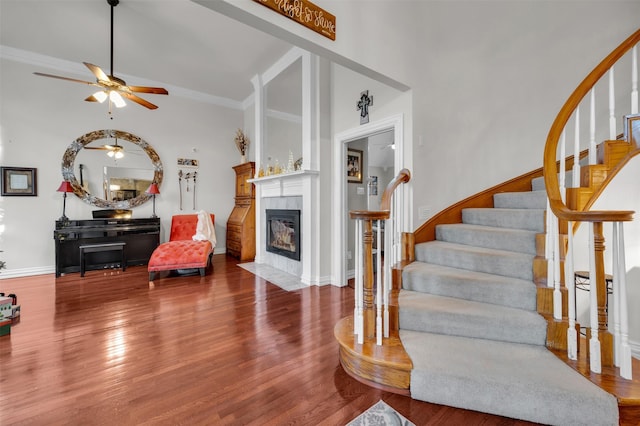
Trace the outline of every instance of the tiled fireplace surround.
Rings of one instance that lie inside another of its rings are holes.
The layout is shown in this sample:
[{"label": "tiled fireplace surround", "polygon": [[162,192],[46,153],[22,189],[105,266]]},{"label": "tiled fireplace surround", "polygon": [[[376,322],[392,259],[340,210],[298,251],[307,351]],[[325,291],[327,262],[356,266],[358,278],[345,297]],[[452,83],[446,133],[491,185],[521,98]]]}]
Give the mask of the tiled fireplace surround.
[{"label": "tiled fireplace surround", "polygon": [[[249,180],[256,185],[256,256],[255,263],[269,266],[297,277],[305,284],[309,285],[318,284],[318,232],[317,227],[318,217],[316,202],[318,173],[307,170]],[[300,210],[300,235],[301,257],[299,261],[266,251],[266,209],[285,209]]]},{"label": "tiled fireplace surround", "polygon": [[[301,224],[303,219],[302,214],[302,196],[287,196],[285,197],[271,197],[263,198],[260,215],[261,227],[265,239],[263,241],[266,245],[266,216],[265,211],[270,209],[291,210],[301,210]],[[265,249],[263,263],[267,264],[275,268],[299,277],[302,275],[302,262],[280,255],[266,251],[266,246],[261,249]],[[301,232],[301,245],[305,236]],[[305,253],[301,252],[301,260]]]}]

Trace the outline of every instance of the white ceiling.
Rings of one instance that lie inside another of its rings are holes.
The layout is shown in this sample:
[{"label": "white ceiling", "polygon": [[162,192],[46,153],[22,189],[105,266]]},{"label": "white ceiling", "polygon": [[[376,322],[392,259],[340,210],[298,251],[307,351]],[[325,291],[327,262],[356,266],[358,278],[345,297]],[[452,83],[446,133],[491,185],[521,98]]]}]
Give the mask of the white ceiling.
[{"label": "white ceiling", "polygon": [[[114,75],[123,77],[131,85],[148,85],[152,82],[165,87],[170,86],[197,91],[216,97],[242,102],[253,93],[251,77],[264,71],[293,46],[188,0],[122,0],[114,9]],[[110,21],[111,7],[106,0],[0,0],[0,46],[6,52],[10,48],[78,63],[87,62],[100,66],[105,72],[110,73]],[[63,72],[42,67],[34,67],[34,71],[94,81],[94,76],[83,66]],[[52,80],[52,84],[75,84],[67,82]],[[144,95],[152,103],[154,95]]]},{"label": "white ceiling", "polygon": [[[252,77],[263,72],[292,48],[290,44],[188,0],[121,0],[114,10],[114,74],[132,85],[160,86],[169,89],[169,96],[198,96],[198,100],[238,108],[253,95]],[[104,0],[0,0],[0,56],[32,64],[35,71],[90,81],[96,80],[82,62],[94,63],[110,74],[110,32],[111,6]],[[391,142],[384,140],[379,147],[374,142],[370,150],[370,164],[376,166],[393,166],[393,150],[383,148]],[[287,104],[274,100],[271,95],[272,108],[288,113],[300,112],[299,97],[291,97],[297,102]],[[77,83],[51,79],[51,84],[72,85]],[[141,95],[152,103],[157,95]],[[286,93],[285,89],[281,87],[272,92]],[[93,91],[87,88],[87,96]],[[299,66],[290,69],[299,71]]]}]

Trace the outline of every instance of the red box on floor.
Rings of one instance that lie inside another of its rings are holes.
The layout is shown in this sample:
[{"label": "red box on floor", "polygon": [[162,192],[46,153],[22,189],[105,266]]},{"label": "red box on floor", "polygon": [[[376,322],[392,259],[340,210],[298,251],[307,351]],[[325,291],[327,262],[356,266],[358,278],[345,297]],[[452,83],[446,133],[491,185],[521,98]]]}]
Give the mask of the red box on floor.
[{"label": "red box on floor", "polygon": [[0,336],[3,336],[9,334],[11,329],[11,325],[12,321],[10,320],[0,320]]}]

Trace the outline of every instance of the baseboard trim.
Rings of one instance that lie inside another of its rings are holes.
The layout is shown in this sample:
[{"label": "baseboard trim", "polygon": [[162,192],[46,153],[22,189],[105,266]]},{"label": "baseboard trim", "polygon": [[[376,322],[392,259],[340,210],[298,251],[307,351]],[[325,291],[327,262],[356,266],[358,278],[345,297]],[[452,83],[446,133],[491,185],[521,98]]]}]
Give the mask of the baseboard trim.
[{"label": "baseboard trim", "polygon": [[640,342],[629,341],[629,345],[631,349],[632,356],[635,358],[640,359]]},{"label": "baseboard trim", "polygon": [[55,268],[52,264],[51,266],[37,267],[32,268],[10,269],[3,270],[0,274],[0,279],[20,278],[30,276],[47,274],[51,273],[55,273]]}]

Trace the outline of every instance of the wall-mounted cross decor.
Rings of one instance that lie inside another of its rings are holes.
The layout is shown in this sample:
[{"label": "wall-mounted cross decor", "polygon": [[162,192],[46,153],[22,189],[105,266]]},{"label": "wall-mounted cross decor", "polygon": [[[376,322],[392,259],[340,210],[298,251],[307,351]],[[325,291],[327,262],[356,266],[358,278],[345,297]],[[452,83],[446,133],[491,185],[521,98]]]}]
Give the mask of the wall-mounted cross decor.
[{"label": "wall-mounted cross decor", "polygon": [[373,105],[373,96],[369,96],[369,91],[368,90],[361,92],[360,98],[357,104],[357,109],[360,110],[360,124],[365,124],[369,122],[369,107]]}]

